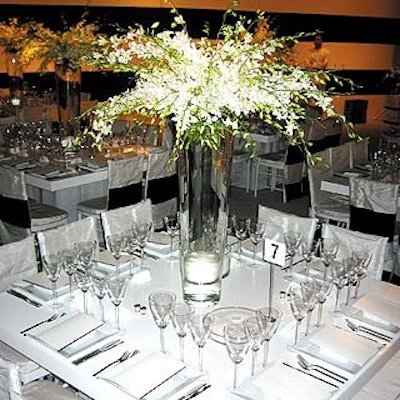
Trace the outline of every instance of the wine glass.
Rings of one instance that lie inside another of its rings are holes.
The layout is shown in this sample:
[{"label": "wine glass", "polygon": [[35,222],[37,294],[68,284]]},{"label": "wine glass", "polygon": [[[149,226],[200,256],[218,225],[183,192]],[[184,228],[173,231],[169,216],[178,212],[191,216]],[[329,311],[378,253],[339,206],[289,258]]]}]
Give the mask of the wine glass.
[{"label": "wine glass", "polygon": [[85,271],[77,271],[74,275],[75,281],[78,287],[82,292],[83,296],[83,310],[85,314],[88,314],[88,310],[87,293],[89,290],[91,286],[91,282],[89,274]]},{"label": "wine glass", "polygon": [[230,323],[224,326],[223,330],[225,342],[225,346],[228,352],[228,354],[234,364],[234,368],[233,389],[235,389],[237,385],[237,378],[238,366],[243,360],[249,348],[250,339],[248,329],[242,321],[241,323]]},{"label": "wine glass", "polygon": [[106,237],[106,240],[107,246],[117,263],[116,268],[116,275],[118,278],[119,274],[119,264],[118,262],[122,255],[122,253],[124,249],[124,238],[122,234],[117,233],[117,234],[110,235]]},{"label": "wine glass", "polygon": [[110,279],[110,278],[106,280],[106,287],[108,295],[110,299],[114,306],[114,310],[115,328],[120,331],[119,307],[125,295],[127,286],[127,280],[120,277],[113,278],[115,279]]},{"label": "wine glass", "polygon": [[310,264],[314,255],[314,241],[307,238],[303,238],[300,243],[300,252],[306,264],[306,276],[310,275],[309,274],[309,270]]},{"label": "wine glass", "polygon": [[130,276],[131,278],[134,274],[134,257],[135,253],[139,246],[138,240],[137,239],[133,231],[132,230],[128,230],[122,233],[123,237],[124,249],[129,255],[130,259],[129,258],[130,272]]},{"label": "wine glass", "polygon": [[335,239],[327,238],[323,238],[325,239],[320,239],[319,244],[321,259],[325,267],[324,275],[324,279],[328,278],[327,277],[327,273],[328,269],[331,265],[335,259],[338,251],[339,245],[339,244]]},{"label": "wine glass", "polygon": [[69,282],[69,296],[70,300],[73,299],[73,276],[76,272],[77,268],[77,259],[78,255],[76,250],[75,248],[73,249],[65,249],[60,251],[62,265],[63,269],[68,276]]},{"label": "wine glass", "polygon": [[264,344],[264,352],[263,365],[264,369],[267,365],[269,356],[269,345],[270,341],[276,332],[280,324],[281,319],[282,315],[281,311],[277,309],[269,307],[262,307],[256,311],[257,320]]},{"label": "wine glass", "polygon": [[307,314],[306,323],[305,336],[309,336],[311,320],[312,312],[316,306],[317,298],[316,299],[317,288],[315,282],[315,280],[307,276],[301,283],[300,281],[300,286],[302,293],[303,297],[307,303]]},{"label": "wine glass", "polygon": [[97,248],[97,244],[96,240],[89,240],[87,241],[83,241],[75,243],[75,247],[78,253],[77,258],[80,265],[85,271],[87,271],[93,266],[93,262],[95,257],[95,255]]},{"label": "wine glass", "polygon": [[348,267],[354,260],[346,260],[346,259],[341,262],[333,263],[331,266],[331,273],[333,282],[337,289],[335,301],[334,312],[336,315],[340,314],[340,309],[339,307],[341,291],[346,285],[348,282]]},{"label": "wine glass", "polygon": [[184,363],[184,342],[192,315],[194,311],[190,305],[183,303],[178,303],[180,304],[175,304],[171,311],[171,316],[174,328],[179,338],[180,344],[180,360]]},{"label": "wine glass", "polygon": [[290,230],[284,233],[284,239],[286,247],[287,254],[289,255],[290,259],[289,263],[289,267],[286,269],[285,278],[288,279],[292,278],[292,273],[294,258],[299,248],[302,237],[302,232]]},{"label": "wine glass", "polygon": [[170,261],[174,261],[174,260],[178,259],[178,257],[173,255],[174,243],[174,238],[178,235],[179,229],[179,218],[178,214],[174,215],[169,215],[164,217],[163,220],[165,227],[167,232],[170,237]]},{"label": "wine glass", "polygon": [[152,225],[152,221],[135,221],[133,224],[133,230],[138,242],[141,252],[141,263],[140,268],[144,270],[144,249],[149,239],[153,224]]},{"label": "wine glass", "polygon": [[58,307],[57,290],[57,282],[60,276],[61,272],[61,268],[62,266],[60,252],[55,254],[50,254],[43,257],[43,267],[46,274],[52,284],[53,307]]},{"label": "wine glass", "polygon": [[252,351],[251,375],[252,376],[254,375],[256,362],[257,354],[261,346],[262,337],[260,328],[257,317],[248,317],[244,322],[247,328],[249,333],[250,343],[250,347]]},{"label": "wine glass", "polygon": [[103,300],[106,295],[106,280],[108,279],[108,275],[104,275],[93,271],[90,273],[91,283],[91,289],[94,295],[98,298],[100,315],[100,319],[104,322],[105,322],[104,310]]},{"label": "wine glass", "polygon": [[252,242],[253,246],[253,258],[252,263],[247,266],[251,267],[256,268],[260,266],[260,263],[256,261],[257,247],[261,240],[263,236],[265,228],[265,223],[256,221],[252,221],[248,220],[248,230],[250,241]]},{"label": "wine glass", "polygon": [[235,237],[239,240],[238,253],[238,258],[240,264],[242,252],[242,241],[244,241],[248,236],[248,220],[236,217],[237,216],[233,216],[231,217],[233,230]]},{"label": "wine glass", "polygon": [[331,292],[333,286],[333,282],[332,279],[328,278],[324,280],[319,279],[315,279],[314,281],[316,288],[316,297],[318,304],[318,311],[316,327],[320,327],[322,323],[323,307],[324,303],[325,303],[327,298]]},{"label": "wine glass", "polygon": [[168,291],[155,291],[150,294],[148,299],[149,303],[149,306],[156,324],[159,328],[160,334],[160,339],[161,351],[165,354],[165,346],[164,329],[168,326],[172,308],[173,310],[176,299],[176,295],[172,292]]},{"label": "wine glass", "polygon": [[298,285],[292,285],[289,289],[290,307],[293,315],[296,321],[295,336],[294,343],[294,347],[298,343],[300,328],[302,320],[305,318],[307,311],[308,307],[308,303],[304,298],[302,293]]},{"label": "wine glass", "polygon": [[192,337],[198,348],[198,352],[199,368],[202,373],[203,371],[203,350],[210,335],[211,331],[212,324],[214,321],[214,317],[208,314],[204,316],[201,314],[193,314],[189,323],[189,327]]},{"label": "wine glass", "polygon": [[356,269],[355,274],[356,280],[354,286],[354,293],[353,298],[356,299],[358,298],[358,293],[362,278],[363,280],[367,275],[367,270],[372,258],[372,254],[364,249],[359,250],[354,250],[352,255],[357,261]]}]

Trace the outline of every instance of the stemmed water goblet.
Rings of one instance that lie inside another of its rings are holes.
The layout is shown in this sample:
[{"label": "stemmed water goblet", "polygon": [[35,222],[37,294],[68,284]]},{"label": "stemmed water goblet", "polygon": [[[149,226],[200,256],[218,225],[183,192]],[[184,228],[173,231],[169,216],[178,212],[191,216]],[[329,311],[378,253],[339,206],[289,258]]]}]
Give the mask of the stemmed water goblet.
[{"label": "stemmed water goblet", "polygon": [[174,260],[178,259],[178,257],[173,255],[174,243],[174,238],[178,235],[179,229],[179,215],[177,214],[175,215],[169,215],[164,217],[163,220],[165,227],[167,232],[170,237],[170,261],[174,261]]},{"label": "stemmed water goblet", "polygon": [[160,341],[161,351],[165,354],[165,346],[164,329],[168,326],[170,319],[171,311],[174,307],[176,299],[176,295],[172,292],[168,291],[155,291],[150,294],[148,299],[149,303],[149,306],[155,322],[159,328],[160,336]]},{"label": "stemmed water goblet", "polygon": [[302,295],[305,300],[307,304],[307,314],[306,323],[305,336],[309,336],[308,335],[310,331],[312,311],[313,311],[316,305],[317,299],[316,295],[317,293],[317,289],[314,278],[307,277],[302,281],[300,282],[300,286],[302,293]]},{"label": "stemmed water goblet", "polygon": [[110,299],[114,306],[114,310],[115,328],[120,331],[119,307],[125,295],[127,286],[127,280],[120,277],[117,277],[112,279],[109,277],[106,281],[106,287],[108,295]]},{"label": "stemmed water goblet", "polygon": [[83,310],[85,314],[88,314],[88,308],[87,293],[89,290],[91,286],[91,282],[90,277],[88,272],[84,271],[77,271],[74,275],[75,280],[76,284],[81,291],[83,295]]},{"label": "stemmed water goblet", "polygon": [[263,307],[256,310],[256,314],[259,327],[264,344],[263,368],[265,368],[267,365],[269,357],[269,349],[270,341],[275,334],[280,324],[281,319],[282,315],[281,311],[277,309],[269,307]]},{"label": "stemmed water goblet", "polygon": [[110,235],[106,237],[106,240],[107,246],[116,262],[116,276],[118,277],[120,272],[119,263],[119,261],[122,255],[122,253],[124,249],[124,236],[121,234],[117,233],[117,234]]},{"label": "stemmed water goblet", "polygon": [[43,257],[43,268],[48,278],[52,282],[52,287],[53,307],[58,307],[57,290],[57,282],[59,278],[61,273],[61,269],[62,265],[60,253],[50,254]]},{"label": "stemmed water goblet", "polygon": [[315,250],[313,240],[306,237],[301,240],[300,245],[300,252],[305,262],[306,266],[306,270],[305,273],[307,277],[309,274],[310,264],[313,258]]},{"label": "stemmed water goblet", "polygon": [[259,243],[260,243],[264,233],[265,227],[265,223],[256,221],[247,220],[248,222],[248,230],[250,241],[252,242],[253,246],[253,258],[252,263],[247,266],[251,267],[256,268],[260,266],[261,265],[260,263],[256,261],[257,247]]},{"label": "stemmed water goblet", "polygon": [[192,318],[192,314],[194,313],[194,309],[190,305],[183,303],[175,303],[175,304],[171,311],[171,317],[175,331],[179,337],[180,351],[180,360],[184,363],[184,340],[187,334],[189,324]]},{"label": "stemmed water goblet", "polygon": [[234,368],[233,389],[236,389],[237,383],[237,378],[238,366],[243,360],[249,348],[250,341],[249,334],[248,330],[244,322],[239,323],[230,323],[224,326],[223,333],[224,331],[225,346],[228,352],[228,354],[234,364]]},{"label": "stemmed water goblet", "polygon": [[87,241],[83,241],[75,243],[75,248],[77,251],[77,259],[79,264],[87,273],[94,264],[94,260],[97,248],[97,244],[96,240],[89,240]]},{"label": "stemmed water goblet", "polygon": [[351,265],[354,261],[351,259],[344,259],[343,262],[337,263],[333,263],[331,266],[331,273],[333,282],[337,289],[335,300],[334,313],[336,315],[340,314],[340,309],[339,305],[340,301],[341,290],[345,287],[348,282],[348,269],[351,268]]},{"label": "stemmed water goblet", "polygon": [[290,258],[289,262],[289,266],[286,270],[285,278],[288,279],[292,278],[292,274],[294,258],[299,248],[302,237],[302,232],[290,230],[284,233],[284,237],[286,248],[287,254],[288,254]]},{"label": "stemmed water goblet", "polygon": [[94,271],[90,272],[91,285],[91,289],[94,295],[97,297],[99,304],[100,317],[101,321],[105,322],[104,309],[103,300],[106,295],[107,290],[106,287],[106,282],[108,278],[108,276],[99,273]]},{"label": "stemmed water goblet", "polygon": [[355,274],[354,293],[353,298],[356,299],[358,298],[358,293],[362,278],[363,280],[367,275],[367,270],[372,258],[372,254],[364,249],[359,250],[353,250],[352,255],[357,261],[355,269]]},{"label": "stemmed water goblet", "polygon": [[233,230],[235,236],[238,240],[239,242],[238,253],[238,257],[239,263],[241,262],[242,248],[242,241],[244,241],[248,236],[248,220],[236,217],[237,216],[233,216],[231,217]]},{"label": "stemmed water goblet", "polygon": [[202,373],[203,371],[203,350],[210,335],[211,331],[212,324],[214,321],[214,317],[208,314],[204,316],[201,314],[197,314],[193,313],[191,319],[189,323],[189,327],[192,337],[198,348],[198,352],[199,368]]},{"label": "stemmed water goblet", "polygon": [[138,242],[140,248],[141,254],[141,262],[140,269],[145,269],[144,266],[144,257],[145,253],[144,252],[145,246],[146,246],[150,236],[151,231],[153,226],[152,221],[142,221],[138,220],[133,223],[133,230]]},{"label": "stemmed water goblet", "polygon": [[247,318],[244,322],[248,330],[249,334],[250,344],[250,348],[252,352],[251,372],[251,376],[253,376],[255,372],[257,354],[261,346],[262,337],[259,322],[256,316]]},{"label": "stemmed water goblet", "polygon": [[69,295],[70,301],[73,297],[73,276],[76,272],[77,268],[77,259],[78,255],[76,249],[74,248],[72,249],[65,249],[60,251],[62,265],[63,269],[68,276],[69,282]]},{"label": "stemmed water goblet", "polygon": [[320,327],[322,323],[323,309],[323,307],[327,299],[327,298],[331,292],[333,285],[333,281],[329,277],[325,280],[317,279],[314,280],[316,288],[316,297],[318,304],[318,310],[316,327]]},{"label": "stemmed water goblet", "polygon": [[324,279],[328,278],[327,277],[329,267],[331,266],[335,259],[339,248],[339,244],[335,239],[327,238],[323,238],[325,239],[320,239],[319,243],[319,247],[321,259],[325,267],[324,274]]},{"label": "stemmed water goblet", "polygon": [[139,244],[137,239],[133,230],[128,230],[124,232],[123,231],[122,237],[123,236],[124,251],[126,251],[129,255],[130,276],[131,278],[134,274],[134,256],[136,251],[139,247]]},{"label": "stemmed water goblet", "polygon": [[299,286],[297,285],[292,285],[289,289],[290,304],[290,308],[294,317],[296,321],[295,336],[294,342],[294,346],[296,346],[298,342],[301,324],[302,321],[305,317],[307,313],[308,308],[308,304],[303,295]]}]

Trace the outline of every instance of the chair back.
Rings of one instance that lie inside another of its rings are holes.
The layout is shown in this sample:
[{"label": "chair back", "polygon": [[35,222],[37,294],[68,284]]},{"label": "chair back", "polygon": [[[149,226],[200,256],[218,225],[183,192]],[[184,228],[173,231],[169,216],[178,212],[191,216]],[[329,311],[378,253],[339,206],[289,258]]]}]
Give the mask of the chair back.
[{"label": "chair back", "polygon": [[96,217],[88,217],[83,219],[72,222],[57,228],[47,230],[38,232],[37,236],[40,252],[42,258],[58,252],[62,250],[73,249],[75,243],[83,241],[89,241],[96,240],[98,243],[98,234],[96,228]]},{"label": "chair back", "polygon": [[349,179],[350,187],[350,229],[381,236],[388,237],[390,243],[393,239],[396,218],[399,189],[399,184],[390,182],[379,181],[361,177],[353,177]]},{"label": "chair back", "polygon": [[325,128],[325,139],[324,137],[325,148],[327,148],[339,146],[341,138],[342,132],[342,124],[338,122],[333,118],[328,118],[322,121]]},{"label": "chair back", "polygon": [[19,373],[18,366],[14,363],[0,357],[0,400],[22,400],[22,391]]},{"label": "chair back", "polygon": [[12,282],[20,280],[28,276],[35,275],[38,271],[38,269],[34,236],[30,234],[27,238],[0,246],[0,292],[6,290]]},{"label": "chair back", "polygon": [[303,150],[300,146],[296,146],[288,145],[286,149],[284,165],[284,185],[285,195],[286,201],[302,197],[303,193],[303,176],[305,165],[305,154]]},{"label": "chair back", "polygon": [[334,147],[329,147],[330,155],[330,162],[332,171],[336,172],[339,171],[344,171],[350,169],[350,149],[351,147],[350,142],[345,142],[344,144]]},{"label": "chair back", "polygon": [[101,219],[103,228],[104,236],[107,237],[111,235],[117,234],[132,228],[132,225],[135,220],[146,221],[152,221],[152,213],[151,202],[148,198],[147,200],[141,202],[133,205],[103,212],[101,214]]},{"label": "chair back", "polygon": [[[307,173],[309,182],[310,198],[310,203],[312,211],[316,206],[323,204],[329,204],[329,193],[325,192],[321,190],[321,182],[326,178],[332,177],[332,172],[329,165],[327,165],[325,161],[317,164],[313,166],[307,164]],[[324,159],[327,155],[329,160],[329,150],[327,149],[326,151],[319,153]]]},{"label": "chair back", "polygon": [[350,168],[353,168],[359,164],[364,164],[368,163],[369,145],[369,141],[368,139],[364,139],[361,141],[351,141],[350,144]]},{"label": "chair back", "polygon": [[108,210],[126,206],[140,202],[143,196],[143,179],[144,163],[145,159],[144,156],[133,156],[122,159],[114,160],[108,160],[108,182],[107,205]]},{"label": "chair back", "polygon": [[267,229],[269,224],[271,224],[277,227],[281,227],[282,233],[292,230],[302,232],[304,238],[310,243],[314,240],[315,232],[317,228],[318,221],[316,218],[302,217],[298,216],[294,214],[284,212],[269,208],[259,204],[258,209],[258,221],[262,222],[266,220]]},{"label": "chair back", "polygon": [[366,249],[369,253],[371,257],[367,272],[368,276],[372,279],[381,280],[384,265],[386,246],[388,241],[387,237],[378,236],[355,231],[324,223],[322,227],[322,238],[330,238],[334,239],[339,243],[337,256],[339,259],[351,256],[352,251],[359,249]]}]

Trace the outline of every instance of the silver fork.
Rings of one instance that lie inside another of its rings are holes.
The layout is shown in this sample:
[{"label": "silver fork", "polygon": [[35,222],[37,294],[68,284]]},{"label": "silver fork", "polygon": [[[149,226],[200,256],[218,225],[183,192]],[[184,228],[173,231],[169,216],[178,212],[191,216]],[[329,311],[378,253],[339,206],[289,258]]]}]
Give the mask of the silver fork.
[{"label": "silver fork", "polygon": [[390,342],[392,339],[390,336],[380,333],[364,326],[358,325],[357,325],[348,319],[346,319],[346,322],[348,326],[352,331],[357,332],[362,332],[370,335],[380,339],[386,341]]},{"label": "silver fork", "polygon": [[29,331],[43,324],[52,322],[58,318],[60,318],[66,314],[64,313],[60,314],[54,314],[52,315],[48,318],[32,325],[20,331],[20,334],[24,334]]},{"label": "silver fork", "polygon": [[299,354],[297,356],[299,365],[304,369],[309,371],[313,370],[317,371],[323,375],[324,375],[333,379],[340,383],[344,384],[344,383],[349,379],[328,369],[323,366],[318,364],[314,364],[305,359],[304,357]]},{"label": "silver fork", "polygon": [[133,352],[127,351],[124,352],[118,359],[111,362],[98,371],[93,374],[93,376],[96,376],[105,370],[112,366],[123,362],[134,356],[139,353],[139,350],[134,350]]}]

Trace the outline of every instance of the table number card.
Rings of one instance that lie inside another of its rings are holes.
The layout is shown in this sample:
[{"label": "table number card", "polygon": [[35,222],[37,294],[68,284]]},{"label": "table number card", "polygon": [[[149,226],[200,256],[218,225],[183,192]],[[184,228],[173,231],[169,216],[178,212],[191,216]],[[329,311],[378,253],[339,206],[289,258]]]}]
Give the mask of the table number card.
[{"label": "table number card", "polygon": [[273,264],[283,267],[285,266],[286,248],[285,243],[265,238],[264,241],[264,260]]}]

